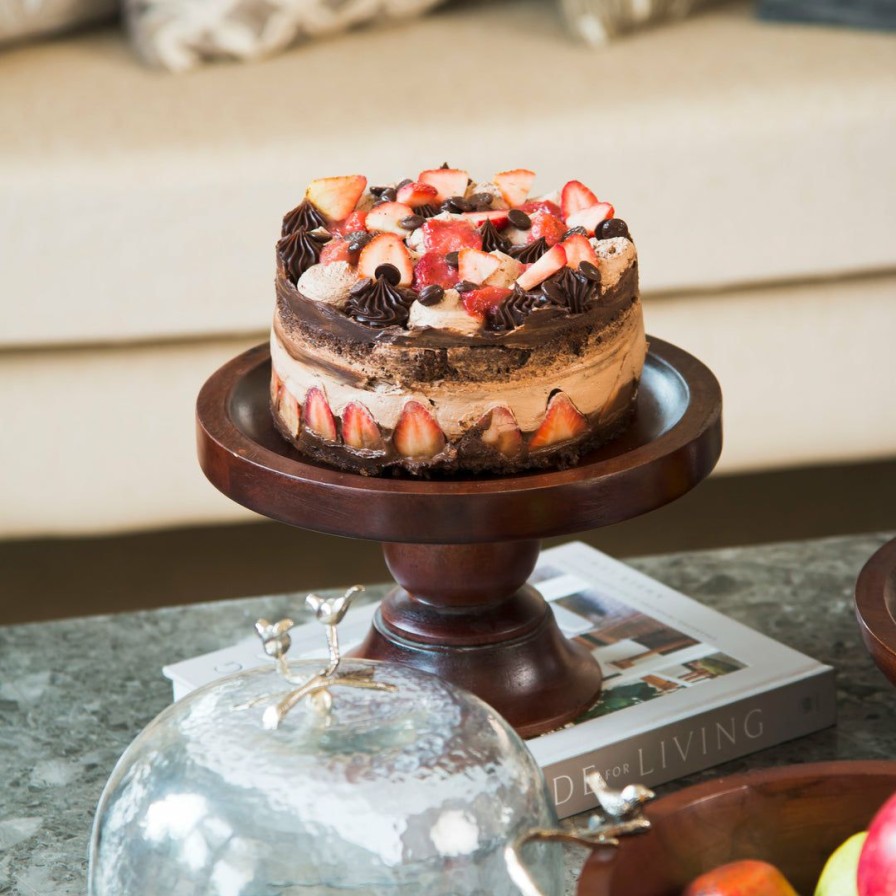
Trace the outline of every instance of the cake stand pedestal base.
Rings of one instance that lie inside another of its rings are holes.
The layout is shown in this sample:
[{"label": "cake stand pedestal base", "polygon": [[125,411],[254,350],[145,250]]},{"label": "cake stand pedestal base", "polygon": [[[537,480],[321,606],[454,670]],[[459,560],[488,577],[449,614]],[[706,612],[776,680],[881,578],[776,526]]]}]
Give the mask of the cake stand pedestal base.
[{"label": "cake stand pedestal base", "polygon": [[474,692],[502,714],[524,736],[539,734],[572,721],[598,698],[602,679],[600,667],[586,648],[564,638],[548,605],[535,589],[525,584],[539,555],[539,540],[522,541],[440,545],[389,543],[382,545],[387,564],[399,586],[384,600],[364,641],[352,654],[366,658],[407,663]]}]

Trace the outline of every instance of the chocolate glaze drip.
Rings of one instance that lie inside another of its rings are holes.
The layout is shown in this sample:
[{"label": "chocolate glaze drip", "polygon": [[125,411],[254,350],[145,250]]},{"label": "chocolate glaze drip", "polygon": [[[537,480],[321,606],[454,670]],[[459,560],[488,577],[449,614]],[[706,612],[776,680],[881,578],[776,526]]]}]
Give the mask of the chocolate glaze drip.
[{"label": "chocolate glaze drip", "polygon": [[408,320],[410,307],[417,295],[411,290],[402,289],[394,285],[384,276],[374,278],[366,278],[358,282],[352,289],[345,313],[360,323],[376,329],[394,326],[405,326]]},{"label": "chocolate glaze drip", "polygon": [[579,271],[574,271],[568,267],[564,268],[544,282],[541,287],[542,293],[551,304],[568,309],[571,314],[582,314],[599,295],[599,281],[594,281]]},{"label": "chocolate glaze drip", "polygon": [[511,246],[508,253],[521,262],[526,264],[535,262],[545,254],[549,248],[544,237],[540,237],[532,242],[523,246]]},{"label": "chocolate glaze drip", "polygon": [[277,251],[287,275],[293,282],[297,282],[302,273],[314,264],[318,263],[322,246],[329,239],[324,235],[310,234],[305,228],[300,228],[281,238],[277,244]]},{"label": "chocolate glaze drip", "polygon": [[548,299],[540,293],[529,293],[522,289],[519,285],[515,283],[512,294],[493,311],[489,319],[489,328],[497,332],[503,332],[512,330],[521,325],[534,309],[548,304]]},{"label": "chocolate glaze drip", "polygon": [[492,221],[486,220],[480,228],[480,232],[482,239],[482,250],[486,252],[496,251],[495,250],[507,253],[511,246],[510,240],[502,236]]},{"label": "chocolate glaze drip", "polygon": [[320,227],[324,227],[326,223],[324,218],[316,208],[307,201],[302,201],[299,205],[286,214],[283,219],[281,235],[286,236],[298,229],[313,230]]}]

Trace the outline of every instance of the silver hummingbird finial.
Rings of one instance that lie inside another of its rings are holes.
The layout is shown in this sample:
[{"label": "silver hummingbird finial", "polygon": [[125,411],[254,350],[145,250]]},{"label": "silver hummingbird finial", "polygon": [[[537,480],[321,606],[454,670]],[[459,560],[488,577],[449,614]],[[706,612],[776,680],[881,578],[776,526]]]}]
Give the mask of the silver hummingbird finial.
[{"label": "silver hummingbird finial", "polygon": [[308,697],[313,707],[328,720],[332,704],[332,696],[329,689],[335,685],[379,690],[394,691],[396,686],[372,681],[372,670],[368,669],[346,672],[339,672],[341,657],[338,640],[337,627],[345,616],[355,595],[363,591],[363,586],[353,585],[342,596],[326,598],[312,593],[306,596],[305,603],[326,630],[329,656],[328,666],[307,679],[295,679],[290,673],[286,655],[291,645],[291,639],[288,633],[295,623],[287,618],[273,624],[261,618],[255,624],[255,630],[261,640],[265,653],[276,660],[281,676],[289,682],[299,686],[266,709],[261,720],[265,729],[276,729],[288,713],[304,698]]}]

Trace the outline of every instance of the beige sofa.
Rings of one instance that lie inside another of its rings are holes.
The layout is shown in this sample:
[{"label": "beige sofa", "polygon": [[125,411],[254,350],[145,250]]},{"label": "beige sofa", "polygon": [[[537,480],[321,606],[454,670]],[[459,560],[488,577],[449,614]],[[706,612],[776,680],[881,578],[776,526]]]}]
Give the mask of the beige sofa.
[{"label": "beige sofa", "polygon": [[518,0],[447,8],[416,22],[315,43],[260,64],[212,66],[181,78],[147,70],[135,62],[118,30],[106,29],[0,54],[0,418],[3,422],[0,536],[70,534],[236,519],[248,515],[206,484],[194,457],[193,402],[204,377],[234,353],[264,339],[272,307],[273,246],[280,218],[314,175],[363,171],[375,180],[413,173],[446,159],[481,176],[520,163],[537,169],[544,190],[574,175],[593,185],[629,221],[638,242],[649,332],[691,349],[715,370],[725,390],[726,445],[720,470],[730,471],[896,455],[896,201],[896,117],[893,38],[874,33],[759,23],[748,5],[732,4],[596,51],[571,43],[551,2]]}]

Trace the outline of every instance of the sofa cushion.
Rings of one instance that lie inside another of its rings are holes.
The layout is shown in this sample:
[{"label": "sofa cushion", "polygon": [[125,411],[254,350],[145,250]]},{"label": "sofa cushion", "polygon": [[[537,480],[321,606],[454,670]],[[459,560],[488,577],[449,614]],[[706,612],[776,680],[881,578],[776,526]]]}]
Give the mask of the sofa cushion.
[{"label": "sofa cushion", "polygon": [[896,182],[896,116],[892,100],[892,37],[870,33],[767,24],[753,20],[750,4],[726,5],[596,51],[570,42],[552,2],[520,0],[446,7],[424,18],[386,29],[351,33],[251,66],[211,66],[178,79],[136,65],[120,35],[108,30],[0,55],[0,195],[4,301],[0,305],[0,346],[35,345],[234,334],[266,327],[272,308],[273,248],[281,218],[315,176],[362,171],[375,180],[403,177],[447,159],[481,177],[520,163],[540,172],[536,188],[549,189],[574,176],[590,184],[629,221],[639,246],[644,291],[691,290],[896,268],[896,208],[885,185]]}]

